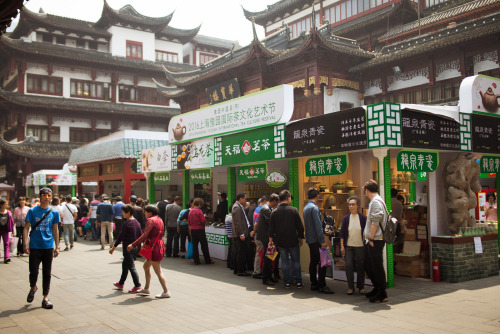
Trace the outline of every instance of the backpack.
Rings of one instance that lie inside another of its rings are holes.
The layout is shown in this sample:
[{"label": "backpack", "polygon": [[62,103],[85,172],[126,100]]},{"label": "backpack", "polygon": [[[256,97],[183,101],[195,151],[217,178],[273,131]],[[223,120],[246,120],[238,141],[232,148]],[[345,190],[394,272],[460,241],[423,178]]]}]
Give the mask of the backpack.
[{"label": "backpack", "polygon": [[394,244],[397,238],[397,229],[399,224],[398,223],[397,219],[392,217],[387,210],[385,203],[381,201],[379,201],[383,206],[386,213],[385,225],[385,229],[380,223],[380,227],[382,231],[383,239],[386,244]]}]

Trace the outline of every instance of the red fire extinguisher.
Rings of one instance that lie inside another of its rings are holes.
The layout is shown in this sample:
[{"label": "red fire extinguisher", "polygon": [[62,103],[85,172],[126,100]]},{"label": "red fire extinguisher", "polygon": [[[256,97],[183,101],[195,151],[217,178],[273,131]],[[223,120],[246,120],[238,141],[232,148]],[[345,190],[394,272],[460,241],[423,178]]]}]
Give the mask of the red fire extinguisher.
[{"label": "red fire extinguisher", "polygon": [[433,281],[436,282],[441,282],[441,271],[440,262],[438,259],[434,259],[432,262],[433,274]]}]

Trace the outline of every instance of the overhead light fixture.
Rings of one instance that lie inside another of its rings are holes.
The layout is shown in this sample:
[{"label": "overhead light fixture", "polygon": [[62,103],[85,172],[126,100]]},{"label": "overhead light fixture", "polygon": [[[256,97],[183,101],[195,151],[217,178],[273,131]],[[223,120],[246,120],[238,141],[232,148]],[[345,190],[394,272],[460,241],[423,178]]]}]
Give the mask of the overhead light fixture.
[{"label": "overhead light fixture", "polygon": [[402,73],[402,71],[400,67],[399,66],[395,66],[393,67],[392,67],[394,74],[397,75],[401,73]]}]

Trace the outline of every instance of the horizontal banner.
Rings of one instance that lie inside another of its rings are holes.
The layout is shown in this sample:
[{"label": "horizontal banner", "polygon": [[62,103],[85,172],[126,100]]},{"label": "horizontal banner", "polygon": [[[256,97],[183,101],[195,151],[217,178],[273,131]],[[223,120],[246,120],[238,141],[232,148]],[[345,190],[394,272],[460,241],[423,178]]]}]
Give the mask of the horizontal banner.
[{"label": "horizontal banner", "polygon": [[154,184],[157,185],[164,185],[169,184],[170,180],[170,172],[156,172],[154,175]]},{"label": "horizontal banner", "polygon": [[319,157],[308,159],[305,166],[306,172],[306,176],[320,176],[335,175],[339,175],[343,174],[347,170],[348,164],[348,157],[345,153],[341,155],[336,155]]},{"label": "horizontal banner", "polygon": [[259,164],[244,165],[240,166],[238,172],[238,181],[242,182],[243,181],[250,181],[265,180],[267,173],[267,163],[257,163]]},{"label": "horizontal banner", "polygon": [[208,168],[204,169],[192,170],[190,173],[190,183],[195,184],[210,183],[211,179],[211,168]]},{"label": "horizontal banner", "polygon": [[434,172],[437,168],[439,163],[438,152],[433,152],[425,151],[427,152],[409,151],[403,150],[398,153],[397,159],[397,171],[422,172]]}]

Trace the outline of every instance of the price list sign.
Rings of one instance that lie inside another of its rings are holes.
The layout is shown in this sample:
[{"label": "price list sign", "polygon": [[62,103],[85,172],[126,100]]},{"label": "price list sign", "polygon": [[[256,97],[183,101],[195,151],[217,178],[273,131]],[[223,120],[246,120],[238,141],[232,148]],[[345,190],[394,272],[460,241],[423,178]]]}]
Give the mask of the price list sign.
[{"label": "price list sign", "polygon": [[500,153],[500,117],[495,117],[476,114],[472,114],[472,136],[473,152],[496,153]]},{"label": "price list sign", "polygon": [[364,108],[356,108],[354,109],[336,112],[325,115],[304,119],[292,123],[286,126],[285,131],[285,136],[287,152],[287,157],[295,157],[317,155],[326,153],[358,150],[367,148],[367,142],[366,117]]},{"label": "price list sign", "polygon": [[401,113],[403,141],[403,147],[449,150],[460,150],[460,126],[458,122],[451,119],[425,113],[409,110],[402,110]]}]

